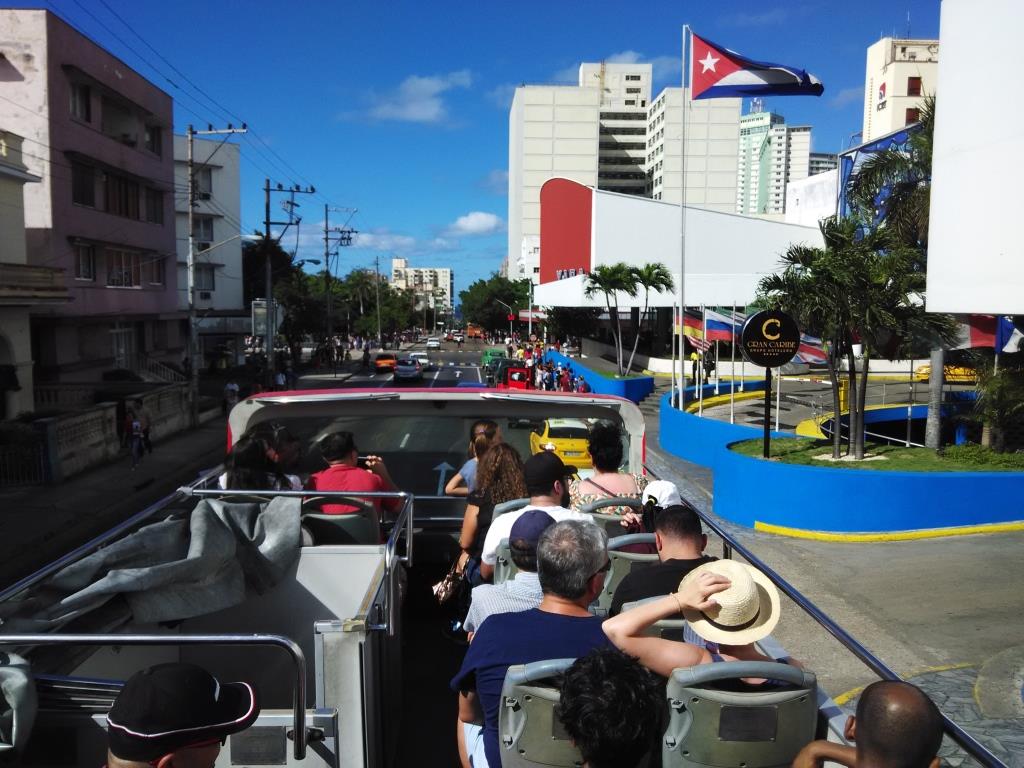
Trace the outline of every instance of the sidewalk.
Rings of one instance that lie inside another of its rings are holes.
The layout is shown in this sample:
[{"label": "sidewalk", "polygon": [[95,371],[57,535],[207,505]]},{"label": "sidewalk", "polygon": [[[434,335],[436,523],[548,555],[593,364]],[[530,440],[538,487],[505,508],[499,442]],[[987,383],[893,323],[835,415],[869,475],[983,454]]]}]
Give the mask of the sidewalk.
[{"label": "sidewalk", "polygon": [[4,510],[0,518],[0,585],[7,586],[133,514],[169,494],[203,470],[220,465],[225,453],[226,429],[224,417],[218,417],[196,429],[182,432],[155,443],[153,453],[145,456],[134,473],[130,468],[130,458],[126,455],[110,463],[79,474],[57,485],[20,488],[0,491],[0,505]]}]

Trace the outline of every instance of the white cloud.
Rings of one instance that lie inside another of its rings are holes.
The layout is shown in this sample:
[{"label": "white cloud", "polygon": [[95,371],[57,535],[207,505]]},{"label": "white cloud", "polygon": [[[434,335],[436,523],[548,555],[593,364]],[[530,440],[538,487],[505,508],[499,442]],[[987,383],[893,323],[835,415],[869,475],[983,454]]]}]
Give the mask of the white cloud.
[{"label": "white cloud", "polygon": [[753,13],[741,12],[727,15],[722,18],[723,24],[740,27],[753,27],[768,26],[782,23],[790,17],[790,9],[779,7],[765,11]]},{"label": "white cloud", "polygon": [[507,195],[508,191],[508,171],[504,169],[493,169],[486,176],[479,181],[479,186],[491,193],[497,195]]},{"label": "white cloud", "polygon": [[446,234],[453,236],[485,236],[495,234],[504,231],[505,224],[502,218],[492,213],[478,211],[474,211],[461,216],[445,230]]},{"label": "white cloud", "polygon": [[852,104],[858,104],[862,102],[864,94],[863,86],[854,86],[841,89],[830,99],[830,105],[835,108],[842,108]]},{"label": "white cloud", "polygon": [[486,93],[486,98],[498,107],[502,109],[508,109],[511,105],[517,85],[508,83],[496,86]]},{"label": "white cloud", "polygon": [[426,123],[438,123],[448,119],[448,109],[443,97],[445,93],[457,88],[468,88],[472,83],[472,73],[468,70],[461,70],[442,75],[426,76],[412,75],[405,79],[394,92],[375,97],[375,102],[367,114],[371,119]]},{"label": "white cloud", "polygon": [[579,64],[573,64],[558,70],[552,75],[552,83],[557,84],[566,84],[577,85],[579,81]]},{"label": "white cloud", "polygon": [[409,251],[416,247],[417,242],[415,237],[391,232],[386,229],[376,229],[368,232],[358,232],[353,237],[353,246],[378,251]]}]

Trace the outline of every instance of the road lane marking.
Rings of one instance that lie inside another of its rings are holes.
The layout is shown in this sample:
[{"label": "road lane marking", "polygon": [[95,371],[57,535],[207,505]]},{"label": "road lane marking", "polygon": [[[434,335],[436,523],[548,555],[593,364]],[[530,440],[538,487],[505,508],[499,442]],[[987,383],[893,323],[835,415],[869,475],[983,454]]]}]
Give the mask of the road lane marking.
[{"label": "road lane marking", "polygon": [[430,387],[433,388],[436,384],[436,383],[441,371],[439,369],[434,375],[432,379]]},{"label": "road lane marking", "polygon": [[406,433],[403,438],[400,444],[400,448],[403,449],[405,448],[408,441],[411,433]]}]

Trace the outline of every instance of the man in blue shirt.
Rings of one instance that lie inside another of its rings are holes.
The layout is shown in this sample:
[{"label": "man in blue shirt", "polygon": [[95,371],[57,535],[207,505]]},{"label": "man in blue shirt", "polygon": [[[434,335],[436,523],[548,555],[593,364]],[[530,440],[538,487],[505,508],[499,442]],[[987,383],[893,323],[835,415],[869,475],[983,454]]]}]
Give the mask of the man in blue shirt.
[{"label": "man in blue shirt", "polygon": [[[501,768],[501,750],[498,737],[498,720],[504,679],[509,666],[548,659],[582,657],[593,649],[610,645],[602,629],[602,619],[589,613],[588,608],[602,590],[608,566],[607,537],[604,530],[589,522],[567,520],[546,528],[537,545],[537,570],[543,597],[538,608],[520,612],[494,615],[481,625],[468,649],[462,667],[450,685],[459,692],[459,714],[462,722],[475,722],[483,715],[485,760],[490,768]],[[487,768],[474,757],[473,768]]]}]

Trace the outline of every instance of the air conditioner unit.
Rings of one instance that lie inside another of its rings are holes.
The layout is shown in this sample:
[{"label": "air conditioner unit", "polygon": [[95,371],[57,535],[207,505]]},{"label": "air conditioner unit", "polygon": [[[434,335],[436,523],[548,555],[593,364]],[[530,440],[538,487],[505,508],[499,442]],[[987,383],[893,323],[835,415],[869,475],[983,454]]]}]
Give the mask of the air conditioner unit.
[{"label": "air conditioner unit", "polygon": [[204,299],[208,300],[212,298],[212,293],[209,291],[200,291],[199,296],[200,299]]},{"label": "air conditioner unit", "polygon": [[196,192],[196,198],[201,201],[210,200],[212,196],[210,192]]}]

